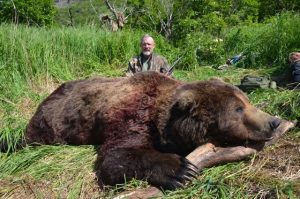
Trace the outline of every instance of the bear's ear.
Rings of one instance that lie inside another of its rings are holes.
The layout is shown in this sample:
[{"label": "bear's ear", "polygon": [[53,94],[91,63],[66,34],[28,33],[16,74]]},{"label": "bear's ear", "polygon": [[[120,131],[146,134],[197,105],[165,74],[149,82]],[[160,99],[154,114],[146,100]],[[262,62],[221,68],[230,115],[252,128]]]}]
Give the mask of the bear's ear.
[{"label": "bear's ear", "polygon": [[185,112],[185,111],[189,111],[191,114],[193,111],[197,106],[195,99],[195,94],[193,90],[183,90],[185,91],[181,91],[177,96],[177,98],[175,104],[176,104],[178,109]]}]

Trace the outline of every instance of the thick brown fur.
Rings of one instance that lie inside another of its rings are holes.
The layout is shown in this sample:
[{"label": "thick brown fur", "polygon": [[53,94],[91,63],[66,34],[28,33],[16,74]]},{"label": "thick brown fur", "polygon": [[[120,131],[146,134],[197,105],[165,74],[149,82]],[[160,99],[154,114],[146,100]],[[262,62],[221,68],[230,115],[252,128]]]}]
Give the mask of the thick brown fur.
[{"label": "thick brown fur", "polygon": [[181,82],[155,72],[146,72],[137,74],[128,78],[97,78],[68,82],[62,85],[41,103],[26,129],[25,138],[28,144],[36,143],[43,144],[65,144],[80,145],[84,144],[101,145],[99,157],[96,164],[96,169],[102,182],[111,185],[124,182],[125,178],[130,179],[134,178],[147,180],[151,184],[166,189],[173,189],[181,186],[195,177],[197,169],[183,157],[199,145],[209,142],[217,142],[223,145],[242,144],[246,141],[264,141],[270,139],[274,130],[280,125],[280,120],[257,109],[250,104],[245,94],[235,87],[216,79],[191,83]]}]

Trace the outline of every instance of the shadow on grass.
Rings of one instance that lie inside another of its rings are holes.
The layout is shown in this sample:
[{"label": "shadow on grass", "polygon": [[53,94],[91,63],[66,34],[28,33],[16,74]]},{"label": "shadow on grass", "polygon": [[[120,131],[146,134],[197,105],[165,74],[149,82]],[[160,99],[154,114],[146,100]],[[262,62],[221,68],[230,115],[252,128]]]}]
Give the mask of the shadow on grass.
[{"label": "shadow on grass", "polygon": [[276,82],[278,87],[279,87],[292,90],[295,89],[299,90],[300,88],[300,84],[299,82],[295,82],[293,79],[292,73],[292,69],[288,66],[284,67],[277,67],[270,75],[272,80]]}]

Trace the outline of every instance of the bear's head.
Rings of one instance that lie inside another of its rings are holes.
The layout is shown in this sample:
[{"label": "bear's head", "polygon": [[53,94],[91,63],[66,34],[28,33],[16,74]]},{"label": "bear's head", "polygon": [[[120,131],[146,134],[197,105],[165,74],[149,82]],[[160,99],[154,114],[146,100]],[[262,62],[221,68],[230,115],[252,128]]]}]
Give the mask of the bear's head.
[{"label": "bear's head", "polygon": [[271,139],[276,129],[280,124],[281,120],[262,111],[250,104],[246,95],[236,87],[226,83],[218,79],[212,79],[212,80],[183,85],[182,87],[177,90],[171,110],[170,117],[165,135],[166,139],[172,142],[181,143],[185,145],[190,145],[190,149],[209,141],[216,141],[222,145],[238,144],[242,144],[246,142],[263,142]]}]

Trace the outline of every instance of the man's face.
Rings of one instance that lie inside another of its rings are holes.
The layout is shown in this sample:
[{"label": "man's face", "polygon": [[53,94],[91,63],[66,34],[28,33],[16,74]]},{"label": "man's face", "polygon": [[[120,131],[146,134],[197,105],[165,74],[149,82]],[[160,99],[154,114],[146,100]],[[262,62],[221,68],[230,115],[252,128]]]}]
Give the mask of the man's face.
[{"label": "man's face", "polygon": [[155,44],[153,39],[150,37],[145,37],[142,42],[141,45],[142,53],[145,55],[150,55],[153,51],[154,47],[155,49]]}]

